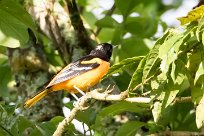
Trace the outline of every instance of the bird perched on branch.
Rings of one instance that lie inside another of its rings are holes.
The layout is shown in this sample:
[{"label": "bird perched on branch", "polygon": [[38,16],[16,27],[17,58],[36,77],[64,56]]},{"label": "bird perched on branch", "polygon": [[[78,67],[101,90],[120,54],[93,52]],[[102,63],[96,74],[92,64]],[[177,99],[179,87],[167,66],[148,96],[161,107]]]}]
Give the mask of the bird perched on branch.
[{"label": "bird perched on branch", "polygon": [[27,108],[29,108],[35,104],[45,96],[50,93],[55,91],[64,90],[71,93],[76,93],[80,91],[85,91],[89,89],[91,87],[97,84],[101,79],[107,72],[110,66],[109,60],[110,60],[112,53],[113,46],[112,45],[107,43],[102,43],[104,44],[99,44],[96,48],[91,51],[90,54],[83,57],[71,63],[65,67],[57,74],[53,77],[53,78],[45,88],[46,89],[33,97],[27,100],[26,99],[25,106]]}]

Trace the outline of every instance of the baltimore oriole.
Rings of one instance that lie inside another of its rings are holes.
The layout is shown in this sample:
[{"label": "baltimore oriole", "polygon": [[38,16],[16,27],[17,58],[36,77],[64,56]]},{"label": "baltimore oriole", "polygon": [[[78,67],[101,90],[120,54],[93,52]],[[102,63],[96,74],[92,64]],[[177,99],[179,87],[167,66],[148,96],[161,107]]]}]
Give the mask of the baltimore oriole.
[{"label": "baltimore oriole", "polygon": [[64,90],[65,90],[72,93],[76,93],[78,92],[76,88],[74,87],[76,87],[81,90],[84,91],[98,83],[102,77],[106,74],[110,66],[109,60],[110,60],[112,53],[113,46],[112,45],[107,43],[102,43],[104,44],[99,44],[96,48],[91,51],[90,54],[83,57],[71,63],[65,67],[57,74],[52,79],[45,88],[45,90],[36,95],[30,99],[26,100],[25,104],[26,105],[24,106],[29,108],[35,104],[45,96],[50,93],[55,91]]}]

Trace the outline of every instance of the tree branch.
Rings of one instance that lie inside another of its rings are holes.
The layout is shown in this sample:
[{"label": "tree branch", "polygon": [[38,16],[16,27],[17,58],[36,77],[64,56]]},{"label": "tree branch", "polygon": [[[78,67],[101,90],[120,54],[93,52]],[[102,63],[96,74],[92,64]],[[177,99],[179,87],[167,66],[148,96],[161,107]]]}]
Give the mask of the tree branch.
[{"label": "tree branch", "polygon": [[87,54],[93,49],[93,45],[89,36],[83,24],[83,22],[80,16],[79,9],[78,11],[77,5],[75,0],[66,0],[67,5],[70,17],[71,23],[76,33],[78,39],[78,43],[79,47],[83,48],[84,49],[85,49]]},{"label": "tree branch", "polygon": [[[141,104],[141,103],[145,104],[149,104],[151,102],[151,98],[147,97],[133,97],[127,98],[128,96],[128,90],[125,91],[115,95],[109,94],[113,90],[106,90],[105,92],[101,93],[100,93],[98,89],[96,89],[90,92],[87,92],[86,95],[82,96],[80,100],[79,102],[78,100],[78,105],[75,106],[72,110],[69,116],[67,117],[60,123],[59,124],[56,130],[53,135],[54,136],[58,136],[62,135],[64,130],[67,124],[68,126],[71,121],[72,121],[78,112],[78,111],[82,110],[87,107],[89,100],[93,99],[103,101],[125,101],[137,103]],[[183,102],[187,102],[191,101],[191,97],[180,97],[175,99],[173,103],[173,104]]]},{"label": "tree branch", "polygon": [[192,102],[192,100],[191,96],[187,97],[176,97],[173,102],[173,104],[178,103]]},{"label": "tree branch", "polygon": [[122,101],[122,100],[131,102],[142,103],[150,103],[150,98],[141,97],[127,98],[127,91],[121,92],[120,94],[116,95],[107,94],[106,92],[104,93],[99,93],[97,89],[87,93],[86,95],[81,97],[80,100],[79,102],[78,100],[78,105],[73,108],[69,116],[65,118],[62,122],[60,122],[56,130],[53,135],[54,136],[58,136],[62,135],[64,130],[67,124],[68,126],[71,121],[72,121],[78,112],[78,111],[82,110],[87,107],[88,103],[90,99],[94,99],[104,101]]},{"label": "tree branch", "polygon": [[45,17],[45,21],[47,25],[49,33],[51,37],[52,42],[53,40],[54,45],[58,51],[60,56],[64,63],[65,64],[71,63],[69,62],[71,61],[70,58],[69,43],[65,42],[65,39],[61,34],[59,26],[55,18],[52,16],[48,14]]},{"label": "tree branch", "polygon": [[126,91],[119,93],[121,94],[113,95],[105,93],[99,93],[97,89],[95,90],[94,90],[90,92],[86,93],[91,96],[90,97],[97,100],[106,101],[122,101],[122,100],[130,102],[143,103],[150,103],[151,99],[146,97],[135,97],[127,98],[127,93]]},{"label": "tree branch", "polygon": [[84,95],[86,96],[82,96],[80,99],[80,101],[78,101],[78,105],[74,107],[71,111],[70,115],[67,117],[61,122],[59,124],[56,130],[53,135],[54,136],[61,136],[63,134],[63,130],[64,131],[66,126],[69,125],[69,124],[74,118],[78,112],[78,111],[82,110],[83,107],[87,107],[86,105],[90,99],[90,96],[88,95]]}]

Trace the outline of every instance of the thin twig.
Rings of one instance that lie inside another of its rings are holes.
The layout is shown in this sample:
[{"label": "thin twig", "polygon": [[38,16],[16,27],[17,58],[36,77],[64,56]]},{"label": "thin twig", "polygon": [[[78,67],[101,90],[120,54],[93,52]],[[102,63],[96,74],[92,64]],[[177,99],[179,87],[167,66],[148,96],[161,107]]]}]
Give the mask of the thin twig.
[{"label": "thin twig", "polygon": [[62,135],[63,132],[66,126],[67,125],[73,120],[77,113],[79,111],[85,109],[82,107],[87,107],[87,102],[91,99],[93,99],[105,101],[120,101],[122,100],[131,102],[140,103],[150,103],[150,98],[141,97],[127,98],[127,91],[125,91],[117,95],[112,95],[105,93],[99,93],[97,89],[87,93],[86,95],[81,97],[79,103],[78,101],[78,105],[73,108],[69,116],[67,117],[60,123],[59,124],[56,130],[53,135],[54,136],[58,136]]},{"label": "thin twig", "polygon": [[181,103],[192,102],[192,100],[191,96],[187,97],[176,97],[173,102],[173,104],[177,103]]},{"label": "thin twig", "polygon": [[[107,16],[111,16],[113,13],[115,9],[115,5],[114,3],[110,10],[106,13],[105,18]],[[94,33],[96,37],[98,34],[99,34],[102,28],[103,27],[97,27]]]},{"label": "thin twig", "polygon": [[[92,99],[103,101],[125,101],[137,103],[142,104],[140,103],[146,104],[150,104],[151,100],[151,98],[147,97],[135,97],[127,98],[128,96],[128,90],[125,91],[115,95],[105,93],[101,93],[97,92],[100,90],[96,89],[90,92],[86,93],[86,95],[82,97],[81,98],[77,105],[72,110],[69,116],[67,117],[60,123],[59,124],[53,136],[58,136],[62,135],[63,132],[66,126],[67,125],[73,120],[77,113],[79,111],[84,109],[84,107],[87,107],[87,103]],[[191,97],[178,97],[177,99],[176,97],[173,103],[173,104],[178,103],[185,102],[189,102],[191,101]]]},{"label": "thin twig", "polygon": [[69,48],[69,44],[65,42],[65,40],[63,36],[61,35],[60,30],[60,29],[56,20],[53,16],[49,15],[46,15],[45,19],[48,29],[50,35],[53,42],[55,46],[58,51],[61,58],[64,63],[64,64],[68,64],[70,61],[69,52],[70,54]]},{"label": "thin twig", "polygon": [[83,108],[81,107],[85,107],[87,103],[90,99],[89,95],[84,95],[86,96],[82,96],[78,103],[78,106],[75,106],[71,111],[69,116],[67,117],[61,122],[59,124],[53,135],[54,136],[60,136],[63,134],[63,130],[64,131],[66,126],[69,125],[69,124],[74,118],[78,112],[79,111]]},{"label": "thin twig", "polygon": [[[137,90],[138,89],[143,85],[151,80],[155,75],[152,76],[148,78],[142,83],[138,84],[133,90]],[[157,73],[158,73],[158,72],[157,71]]]},{"label": "thin twig", "polygon": [[94,90],[90,92],[86,93],[89,95],[90,95],[90,97],[97,100],[106,101],[120,101],[122,100],[131,102],[140,103],[150,103],[151,99],[146,97],[137,97],[127,98],[127,96],[126,91],[123,92],[119,94],[115,95],[113,95],[105,93],[99,93],[97,89],[95,90]]}]

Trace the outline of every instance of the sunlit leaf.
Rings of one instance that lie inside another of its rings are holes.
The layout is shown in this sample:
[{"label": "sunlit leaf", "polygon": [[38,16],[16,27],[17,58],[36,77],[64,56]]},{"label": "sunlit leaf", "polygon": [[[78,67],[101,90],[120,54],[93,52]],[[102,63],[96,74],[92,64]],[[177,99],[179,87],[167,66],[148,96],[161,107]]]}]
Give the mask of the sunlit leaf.
[{"label": "sunlit leaf", "polygon": [[202,35],[204,31],[204,16],[203,16],[200,21],[197,28],[196,32],[196,36],[199,42],[200,41],[202,40],[203,43],[202,36]]},{"label": "sunlit leaf", "polygon": [[188,75],[187,71],[188,72],[185,66],[184,62],[178,59],[177,61],[176,59],[176,61],[172,63],[172,67],[170,75],[171,75],[172,80],[175,86],[176,85],[181,85],[186,77],[187,73]]},{"label": "sunlit leaf", "polygon": [[194,83],[195,85],[197,81],[201,75],[204,75],[204,62],[203,60],[200,64],[198,69],[195,75]]},{"label": "sunlit leaf", "polygon": [[162,103],[158,101],[156,101],[153,106],[152,113],[153,117],[155,122],[157,122],[159,118],[161,115],[161,108],[162,110],[161,106],[162,108]]},{"label": "sunlit leaf", "polygon": [[2,45],[8,47],[15,48],[21,46],[23,46],[28,40],[28,33],[27,29],[29,28],[36,34],[35,26],[31,17],[22,6],[17,3],[16,1],[10,0],[1,0],[0,3],[0,45]]},{"label": "sunlit leaf", "polygon": [[[192,53],[190,53],[188,60],[188,71],[196,76],[196,78],[193,77],[192,76],[188,76],[190,82],[191,82],[190,86],[191,84],[191,90],[192,102],[193,100],[194,104],[198,104],[201,98],[202,98],[203,92],[204,75],[202,75],[202,63],[200,62],[202,62],[203,54],[203,45],[199,44],[196,49],[194,49]],[[199,67],[200,65],[200,69],[199,71],[201,71],[201,73],[199,72],[198,71]],[[196,80],[196,81],[195,83],[195,78]],[[201,74],[200,76],[198,75]],[[197,72],[197,76],[196,75]]]},{"label": "sunlit leaf", "polygon": [[169,31],[166,31],[164,35],[157,41],[152,49],[151,48],[149,55],[148,53],[147,58],[143,71],[142,83],[143,82],[148,78],[146,77],[149,77],[151,71],[154,71],[155,74],[155,68],[154,70],[152,69],[160,63],[160,61],[158,55],[160,46],[161,46],[164,41],[169,34]]},{"label": "sunlit leaf", "polygon": [[181,22],[181,26],[182,25],[192,22],[193,21],[199,20],[197,19],[201,18],[202,14],[203,16],[204,10],[204,5],[201,5],[201,6],[194,9],[190,11],[186,17],[181,17],[177,19]]},{"label": "sunlit leaf", "polygon": [[143,69],[145,65],[146,61],[146,57],[142,59],[139,64],[137,68],[133,74],[133,75],[129,84],[128,90],[129,89],[131,91],[133,91],[136,86],[140,83],[142,83]]},{"label": "sunlit leaf", "polygon": [[203,30],[202,37],[202,43],[204,46],[204,32]]},{"label": "sunlit leaf", "polygon": [[204,105],[204,98],[203,96],[199,103],[197,107],[196,108],[196,124],[198,128],[201,128],[203,126],[204,122],[204,113],[203,115],[204,111],[204,107],[203,109]]}]

